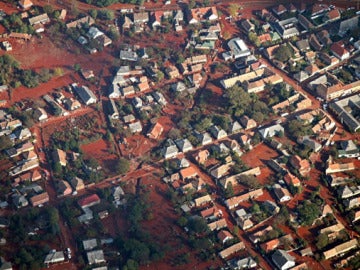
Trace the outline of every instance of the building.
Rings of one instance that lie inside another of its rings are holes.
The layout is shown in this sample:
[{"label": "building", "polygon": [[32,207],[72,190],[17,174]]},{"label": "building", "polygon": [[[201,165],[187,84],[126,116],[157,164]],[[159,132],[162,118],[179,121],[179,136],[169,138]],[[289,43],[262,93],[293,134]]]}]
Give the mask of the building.
[{"label": "building", "polygon": [[290,201],[292,197],[291,196],[290,192],[285,188],[281,187],[279,184],[275,184],[273,187],[273,190],[276,196],[280,203]]},{"label": "building", "polygon": [[227,44],[231,51],[223,53],[223,56],[225,60],[229,59],[230,58],[237,59],[243,57],[249,56],[251,53],[249,49],[243,40],[239,38],[234,38],[229,41],[228,42]]},{"label": "building", "polygon": [[218,232],[217,237],[222,244],[224,244],[228,241],[234,239],[234,237],[229,231],[225,230],[222,230]]},{"label": "building", "polygon": [[196,24],[205,21],[214,21],[218,19],[218,15],[217,10],[215,6],[211,7],[207,7],[197,8],[191,9],[188,15],[188,23],[191,24]]},{"label": "building", "polygon": [[219,230],[227,227],[227,222],[225,218],[224,218],[217,220],[208,224],[208,227],[210,231],[217,231]]},{"label": "building", "polygon": [[245,249],[245,246],[243,242],[239,242],[225,249],[220,252],[219,251],[219,256],[223,259],[224,259],[237,252],[241,250]]},{"label": "building", "polygon": [[87,239],[82,241],[82,244],[85,251],[87,251],[95,249],[97,246],[98,248],[98,243],[96,238],[91,238],[93,239]]},{"label": "building", "polygon": [[79,200],[78,203],[81,208],[85,208],[90,207],[94,205],[96,205],[100,203],[100,199],[98,195],[97,194],[93,194],[88,196],[87,196]]},{"label": "building", "polygon": [[61,181],[57,182],[57,191],[60,196],[66,196],[71,194],[72,193],[72,189],[69,183],[63,180],[59,180]]},{"label": "building", "polygon": [[229,210],[236,208],[241,202],[249,200],[251,198],[256,198],[262,195],[263,195],[263,191],[260,187],[260,189],[254,190],[244,194],[243,195],[235,196],[226,200],[225,199],[225,204]]},{"label": "building", "polygon": [[19,3],[20,7],[25,10],[26,9],[28,9],[32,7],[33,6],[33,2],[30,0],[20,0]]},{"label": "building", "polygon": [[45,259],[44,260],[44,264],[46,265],[50,264],[63,262],[65,261],[64,252],[62,251],[54,251],[56,252],[50,251],[50,253],[46,255]]},{"label": "building", "polygon": [[47,120],[48,118],[48,116],[45,110],[44,109],[39,107],[40,108],[38,108],[34,111],[34,115],[37,119],[37,120],[41,122]]},{"label": "building", "polygon": [[275,251],[271,258],[273,262],[279,270],[286,270],[291,268],[295,266],[295,258],[288,254],[286,251],[280,249]]},{"label": "building", "polygon": [[298,19],[294,17],[288,19],[276,22],[274,25],[275,30],[276,30],[283,39],[287,39],[293,37],[293,36],[297,36],[300,34],[296,26],[298,23]]},{"label": "building", "polygon": [[355,112],[359,110],[360,102],[360,94],[351,97],[345,98],[335,102],[329,104],[329,109],[334,112],[338,119],[341,123],[346,125],[352,132],[357,132],[360,128],[360,122],[356,116]]},{"label": "building", "polygon": [[87,105],[93,104],[97,102],[97,99],[93,92],[86,86],[79,86],[75,83],[73,83],[72,86],[75,92],[79,97],[84,104]]},{"label": "building", "polygon": [[147,135],[149,138],[154,139],[158,139],[162,133],[164,129],[162,125],[158,122],[154,124]]},{"label": "building", "polygon": [[252,119],[247,116],[243,116],[240,118],[240,122],[244,129],[247,130],[255,128],[257,125],[257,123]]},{"label": "building", "polygon": [[87,258],[88,262],[89,265],[102,263],[106,262],[104,256],[103,250],[93,250],[95,251],[90,251],[85,254],[87,254]]},{"label": "building", "polygon": [[349,251],[358,247],[358,243],[357,239],[353,239],[341,244],[340,244],[335,247],[323,252],[324,259],[326,260],[331,259],[335,257],[345,253]]},{"label": "building", "polygon": [[196,208],[197,207],[199,207],[205,204],[212,202],[212,197],[211,199],[210,195],[206,194],[208,195],[205,195],[201,197],[197,198],[194,200]]},{"label": "building", "polygon": [[59,162],[61,166],[65,166],[64,167],[67,165],[66,152],[60,149],[55,149],[52,156],[53,156],[53,159],[55,163]]},{"label": "building", "polygon": [[258,130],[262,137],[264,139],[275,136],[280,134],[284,134],[284,129],[280,124],[276,124],[268,127],[262,128]]},{"label": "building", "polygon": [[84,181],[78,177],[73,177],[70,181],[71,184],[75,191],[83,190],[85,188]]},{"label": "building", "polygon": [[358,148],[356,144],[351,140],[347,140],[339,142],[340,148],[338,151],[338,157],[341,158],[341,157],[354,158],[359,157],[360,153]]},{"label": "building", "polygon": [[196,155],[195,153],[195,160],[200,164],[204,164],[207,160],[210,154],[208,150],[203,150],[199,151]]},{"label": "building", "polygon": [[297,170],[298,170],[301,175],[303,176],[307,176],[309,173],[311,169],[311,167],[309,161],[305,159],[301,159],[298,155],[293,155],[290,160],[290,164]]},{"label": "building", "polygon": [[183,139],[175,140],[175,143],[180,151],[184,153],[185,153],[192,150],[193,148],[192,143],[191,145],[190,141],[187,138]]},{"label": "building", "polygon": [[331,52],[341,61],[342,61],[350,57],[350,52],[346,49],[344,44],[341,42],[335,42],[337,43],[333,43],[330,48]]},{"label": "building", "polygon": [[29,199],[31,203],[34,207],[37,206],[41,205],[49,201],[49,196],[47,192],[43,192],[43,193],[36,195],[35,195]]}]

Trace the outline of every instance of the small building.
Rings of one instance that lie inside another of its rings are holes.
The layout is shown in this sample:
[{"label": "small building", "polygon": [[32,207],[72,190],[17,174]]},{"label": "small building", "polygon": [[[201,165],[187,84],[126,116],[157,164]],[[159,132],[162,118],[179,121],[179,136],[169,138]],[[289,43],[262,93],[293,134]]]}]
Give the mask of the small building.
[{"label": "small building", "polygon": [[102,263],[106,262],[104,256],[103,250],[93,250],[95,251],[90,251],[85,254],[87,254],[87,258],[88,262],[89,265]]},{"label": "small building", "polygon": [[92,239],[83,240],[82,243],[84,250],[87,251],[95,249],[97,246],[98,248],[98,243],[96,238],[92,238]]},{"label": "small building", "polygon": [[193,148],[193,147],[189,140],[185,138],[186,139],[183,139],[175,140],[175,143],[180,151],[184,153],[185,153],[192,150]]},{"label": "small building", "polygon": [[61,166],[65,166],[64,167],[67,165],[66,152],[60,149],[55,149],[52,156],[53,156],[54,162],[59,162]]},{"label": "small building", "polygon": [[60,196],[66,196],[71,194],[72,193],[72,189],[69,183],[63,180],[59,180],[61,181],[57,182],[57,191]]},{"label": "small building", "polygon": [[142,125],[140,121],[137,121],[129,124],[129,128],[132,134],[133,133],[140,133],[142,130]]},{"label": "small building", "polygon": [[44,193],[41,193],[30,198],[30,201],[31,203],[34,207],[37,206],[41,205],[49,201],[49,196],[47,192],[42,192]]},{"label": "small building", "polygon": [[292,197],[289,191],[285,188],[284,188],[277,184],[276,183],[273,187],[273,190],[277,198],[281,203],[284,202],[290,201]]},{"label": "small building", "polygon": [[147,135],[149,138],[154,139],[155,139],[155,140],[159,138],[162,133],[164,129],[162,125],[158,122],[154,124]]},{"label": "small building", "polygon": [[271,258],[273,262],[279,270],[286,270],[291,268],[295,266],[295,258],[288,254],[286,251],[280,249],[275,251]]},{"label": "small building", "polygon": [[219,251],[219,256],[223,259],[224,259],[237,252],[241,250],[245,249],[245,246],[243,242],[239,242],[225,249],[220,252]]},{"label": "small building", "polygon": [[200,164],[204,164],[207,160],[210,155],[209,151],[207,150],[203,150],[199,151],[196,155],[195,153],[195,160]]},{"label": "small building", "polygon": [[85,208],[90,207],[94,205],[96,205],[100,203],[100,199],[98,195],[97,194],[93,194],[88,196],[87,196],[79,200],[78,203],[81,208]]},{"label": "small building", "polygon": [[47,120],[48,118],[48,116],[45,110],[44,109],[39,107],[40,108],[38,108],[34,111],[34,115],[37,119],[37,120],[41,122]]},{"label": "small building", "polygon": [[62,251],[56,251],[54,252],[50,251],[50,253],[46,255],[45,259],[44,260],[44,264],[46,265],[50,264],[63,262],[65,261],[64,252]]},{"label": "small building", "polygon": [[351,140],[340,141],[340,148],[338,151],[338,156],[339,158],[343,157],[352,158],[359,157],[360,155],[359,149],[358,148],[356,144]]},{"label": "small building", "polygon": [[244,129],[247,130],[254,128],[257,126],[257,123],[252,119],[247,116],[243,116],[240,118],[240,122]]},{"label": "small building", "polygon": [[97,99],[93,92],[86,86],[79,86],[75,83],[73,83],[72,86],[75,92],[79,97],[84,104],[87,105],[93,104],[97,102]]},{"label": "small building", "polygon": [[225,230],[222,230],[218,232],[217,237],[222,244],[224,244],[228,241],[234,239],[234,237],[229,231]]},{"label": "small building", "polygon": [[79,191],[84,189],[85,188],[84,181],[78,177],[73,177],[70,181],[71,184],[74,189],[74,190]]}]

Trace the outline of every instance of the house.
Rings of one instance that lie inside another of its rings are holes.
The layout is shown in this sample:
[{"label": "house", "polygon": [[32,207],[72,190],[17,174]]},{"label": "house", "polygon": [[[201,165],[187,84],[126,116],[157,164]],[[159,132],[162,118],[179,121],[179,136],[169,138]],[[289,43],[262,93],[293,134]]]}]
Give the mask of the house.
[{"label": "house", "polygon": [[189,140],[185,138],[186,139],[181,139],[175,140],[175,143],[180,151],[184,153],[192,150],[193,148],[193,147]]},{"label": "house", "polygon": [[308,39],[302,39],[298,41],[297,40],[296,45],[299,50],[299,51],[304,52],[310,50],[310,46],[309,41]]},{"label": "house", "polygon": [[95,249],[97,246],[98,248],[98,243],[96,238],[90,238],[92,239],[87,239],[82,241],[82,244],[85,251],[87,251]]},{"label": "house", "polygon": [[[356,117],[354,113],[356,110],[360,101],[360,95],[358,94],[356,95],[351,97],[345,98],[335,102],[329,104],[329,109],[338,117],[340,122],[348,127],[351,131],[355,132],[360,129],[360,122]],[[351,107],[351,110],[347,109]]]},{"label": "house", "polygon": [[304,16],[301,14],[299,14],[298,17],[298,21],[301,26],[308,31],[312,29],[314,29],[314,25]]},{"label": "house", "polygon": [[227,132],[222,129],[218,128],[218,127],[214,125],[209,128],[209,131],[213,137],[217,140],[227,137]]},{"label": "house", "polygon": [[308,72],[307,74],[306,72],[301,70],[301,71],[298,72],[293,76],[295,80],[299,81],[297,82],[302,82],[309,78]]},{"label": "house", "polygon": [[237,59],[242,57],[249,56],[251,53],[249,49],[243,40],[239,38],[234,38],[229,41],[228,42],[227,44],[230,50],[229,52],[222,53],[225,60],[230,58]]},{"label": "house", "polygon": [[180,171],[180,175],[183,180],[184,180],[196,177],[197,176],[197,172],[195,168],[192,166],[190,166],[181,170]]},{"label": "house", "polygon": [[163,155],[165,159],[173,158],[176,157],[179,152],[179,151],[176,145],[174,144],[168,146],[163,149]]},{"label": "house", "polygon": [[214,177],[215,179],[219,179],[223,176],[228,173],[228,172],[231,168],[233,166],[233,162],[228,162],[230,163],[223,164],[219,166],[216,167],[210,171],[210,175]]},{"label": "house", "polygon": [[34,118],[35,116],[37,120],[41,122],[47,120],[48,118],[48,116],[45,110],[44,109],[39,107],[40,108],[37,108],[34,112]]},{"label": "house", "polygon": [[217,220],[208,224],[208,229],[209,227],[210,231],[216,231],[227,227],[227,222],[225,218],[224,218]]},{"label": "house", "polygon": [[249,238],[251,242],[255,244],[259,242],[261,238],[262,237],[274,229],[273,228],[272,226],[268,226],[256,232],[253,232],[255,233],[249,235]]},{"label": "house", "polygon": [[319,72],[319,69],[316,64],[311,64],[304,69],[304,71],[309,75],[307,76],[311,76]]},{"label": "house", "polygon": [[292,17],[281,21],[277,21],[274,25],[274,27],[277,32],[283,39],[287,39],[296,36],[298,36],[300,33],[296,27],[298,23],[298,19],[294,17]]},{"label": "house", "polygon": [[212,139],[209,133],[205,132],[203,133],[196,133],[195,135],[199,141],[202,146],[209,144],[212,142]]},{"label": "house", "polygon": [[281,16],[280,15],[287,12],[287,8],[284,5],[280,4],[272,8],[272,10],[277,16]]},{"label": "house", "polygon": [[155,139],[155,140],[159,138],[162,133],[164,129],[162,125],[158,122],[154,124],[150,130],[150,131],[147,135],[149,138],[154,139]]},{"label": "house", "polygon": [[169,78],[170,79],[174,79],[180,77],[180,75],[179,70],[174,66],[172,65],[165,68],[165,73]]},{"label": "house", "polygon": [[232,122],[229,128],[229,132],[230,134],[234,134],[240,132],[242,128],[242,126],[240,125],[238,121],[233,121],[235,122]]},{"label": "house", "polygon": [[316,3],[314,4],[313,4],[310,10],[311,14],[310,12],[311,19],[315,19],[329,10],[329,6],[325,4],[320,4]]},{"label": "house", "polygon": [[339,9],[335,9],[337,8],[333,9],[327,12],[325,16],[323,17],[323,21],[326,22],[332,22],[337,20],[341,18],[341,15]]},{"label": "house", "polygon": [[78,201],[79,206],[84,209],[85,208],[90,207],[94,205],[96,205],[100,203],[100,199],[98,195],[96,194],[91,194],[93,195],[89,195],[83,198]]},{"label": "house", "polygon": [[85,188],[84,181],[78,177],[73,177],[70,181],[71,184],[75,191],[76,189],[76,191],[83,190]]},{"label": "house", "polygon": [[138,61],[138,57],[137,53],[133,51],[130,49],[126,50],[120,50],[120,54],[119,55],[121,60],[124,60],[134,62]]},{"label": "house", "polygon": [[187,89],[186,85],[182,82],[180,81],[181,82],[177,82],[171,85],[170,89],[175,92],[183,92]]},{"label": "house", "polygon": [[61,180],[56,183],[57,191],[60,196],[66,196],[71,194],[72,193],[72,189],[69,183],[63,180]]},{"label": "house", "polygon": [[339,143],[340,147],[340,148],[338,151],[338,156],[339,158],[344,157],[351,158],[355,158],[360,156],[360,153],[358,148],[356,144],[351,140],[344,140]]},{"label": "house", "polygon": [[196,161],[197,161],[198,164],[204,164],[207,160],[210,155],[210,154],[208,150],[202,150],[198,152],[194,155]]},{"label": "house", "polygon": [[201,197],[195,199],[194,202],[196,207],[199,207],[205,204],[212,202],[212,197],[211,199],[210,195],[206,194],[208,195],[205,195]]},{"label": "house", "polygon": [[31,203],[34,207],[37,206],[41,205],[49,201],[49,196],[47,192],[43,192],[43,193],[38,194],[31,197],[30,200]]},{"label": "house", "polygon": [[315,51],[319,51],[321,50],[323,46],[322,46],[317,38],[314,34],[311,34],[309,38],[309,43]]},{"label": "house", "polygon": [[85,105],[88,105],[93,104],[97,102],[97,99],[93,92],[86,86],[79,86],[75,83],[74,83],[70,86],[72,86],[75,92],[80,98]]},{"label": "house", "polygon": [[348,171],[354,170],[356,168],[353,162],[348,162],[350,163],[338,163],[328,164],[328,165],[325,171],[326,174],[330,174],[339,172]]},{"label": "house", "polygon": [[224,259],[237,252],[241,250],[245,249],[245,246],[243,242],[239,242],[225,249],[220,252],[219,251],[219,256],[223,259]]},{"label": "house", "polygon": [[357,239],[353,239],[343,243],[336,246],[335,247],[323,252],[324,259],[327,260],[332,259],[332,258],[345,253],[349,251],[358,247],[358,243]]},{"label": "house", "polygon": [[86,253],[88,262],[89,265],[102,263],[105,262],[106,262],[104,256],[103,250],[93,250],[95,251],[90,251]]},{"label": "house", "polygon": [[93,25],[95,22],[95,21],[92,17],[88,16],[85,16],[81,18],[66,24],[66,26],[68,29],[71,28],[81,28],[83,24],[85,24],[89,26]]},{"label": "house", "polygon": [[289,172],[288,171],[284,177],[284,180],[287,184],[288,186],[292,185],[296,187],[300,186],[301,184],[300,180],[295,176]]},{"label": "house", "polygon": [[222,244],[224,244],[228,241],[234,239],[233,235],[230,232],[226,230],[222,230],[218,232],[217,237]]},{"label": "house", "polygon": [[52,251],[48,254],[47,254],[44,260],[44,264],[47,265],[57,263],[63,262],[65,261],[64,252],[62,251],[56,251],[54,252]]},{"label": "house", "polygon": [[133,24],[133,22],[131,18],[129,16],[125,15],[123,19],[122,25],[122,29],[125,30],[126,30],[130,29]]},{"label": "house", "polygon": [[334,55],[336,57],[341,61],[342,61],[350,57],[350,52],[346,49],[344,44],[341,42],[335,42],[337,43],[333,43],[330,48],[331,51]]},{"label": "house", "polygon": [[260,189],[254,190],[244,194],[237,196],[235,196],[226,200],[225,199],[225,204],[229,210],[236,208],[241,202],[249,200],[251,198],[256,198],[263,195],[263,191],[260,187]]},{"label": "house", "polygon": [[247,258],[238,259],[236,258],[227,262],[228,266],[229,264],[230,269],[238,270],[243,269],[255,269],[257,265],[257,262],[251,257],[245,257]]},{"label": "house", "polygon": [[284,133],[284,129],[280,124],[276,124],[276,125],[269,126],[264,128],[262,128],[258,130],[263,139],[270,137],[270,138],[277,135],[282,134]]},{"label": "house", "polygon": [[237,220],[237,224],[239,225],[242,230],[246,230],[254,226],[254,223],[248,218],[238,218]]},{"label": "house", "polygon": [[292,197],[290,193],[287,189],[282,187],[278,184],[274,184],[273,186],[273,190],[275,194],[279,201],[280,202],[285,202],[290,201]]},{"label": "house", "polygon": [[215,206],[213,206],[213,207],[205,209],[200,212],[201,217],[202,217],[207,220],[214,220],[222,217],[222,211],[220,210]]},{"label": "house", "polygon": [[136,122],[131,123],[128,125],[131,132],[132,133],[140,133],[142,130],[142,125],[140,121],[136,121]]},{"label": "house", "polygon": [[152,95],[157,102],[162,106],[166,106],[167,102],[165,98],[161,92],[157,91],[156,91],[152,93]]},{"label": "house", "polygon": [[252,119],[247,116],[243,116],[240,118],[240,122],[244,129],[247,130],[255,128],[257,125],[257,123]]},{"label": "house", "polygon": [[[2,47],[6,50],[4,51],[12,51],[12,46],[10,42],[8,41],[4,41],[2,42],[1,43]],[[2,92],[8,90],[8,89],[7,85],[1,85],[0,88],[0,92]]]},{"label": "house", "polygon": [[19,3],[20,6],[23,10],[28,9],[33,6],[33,2],[30,0],[20,0]]},{"label": "house", "polygon": [[205,21],[214,21],[218,19],[218,15],[217,10],[215,6],[211,6],[213,7],[209,7],[195,8],[190,10],[190,14],[188,14],[188,23],[191,24],[196,24]]},{"label": "house", "polygon": [[66,156],[66,152],[62,150],[57,148],[58,149],[55,149],[52,156],[53,156],[54,163],[55,162],[59,162],[61,166],[66,166],[67,164]]},{"label": "house", "polygon": [[280,245],[280,240],[278,238],[274,238],[276,239],[273,239],[262,244],[261,245],[261,249],[266,253],[268,253],[276,248]]},{"label": "house", "polygon": [[291,268],[295,266],[295,258],[290,255],[285,251],[280,249],[279,249],[275,251],[271,257],[271,258],[273,262],[279,270],[286,270]]},{"label": "house", "polygon": [[126,96],[135,94],[135,89],[133,85],[129,85],[129,86],[121,88],[121,90],[122,96],[126,97]]},{"label": "house", "polygon": [[141,12],[137,13],[134,13],[133,16],[133,20],[134,24],[142,25],[148,23],[149,21],[149,13],[147,12]]},{"label": "house", "polygon": [[81,106],[80,102],[77,100],[72,99],[74,98],[64,98],[63,101],[64,107],[68,110],[73,111],[79,109]]},{"label": "house", "polygon": [[329,46],[332,44],[332,40],[330,39],[330,35],[328,31],[325,29],[321,31],[316,34],[316,35],[318,39],[324,47]]},{"label": "house", "polygon": [[130,115],[125,115],[123,118],[124,123],[128,124],[129,123],[134,122],[136,119],[134,115],[132,114],[128,114]]},{"label": "house", "polygon": [[305,159],[301,159],[298,155],[293,155],[290,160],[290,164],[297,170],[299,171],[300,175],[305,176],[307,176],[309,173],[311,169],[311,167],[309,161]]},{"label": "house", "polygon": [[243,27],[246,32],[254,31],[255,29],[255,25],[252,23],[247,19],[246,19],[241,22],[241,26]]}]

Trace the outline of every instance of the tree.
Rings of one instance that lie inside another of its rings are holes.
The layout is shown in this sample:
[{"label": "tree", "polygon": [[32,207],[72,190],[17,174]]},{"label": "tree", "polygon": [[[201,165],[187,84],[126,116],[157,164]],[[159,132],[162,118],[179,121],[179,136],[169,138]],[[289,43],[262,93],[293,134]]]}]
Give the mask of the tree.
[{"label": "tree", "polygon": [[5,149],[10,148],[12,146],[12,142],[9,137],[10,136],[1,136],[0,139],[0,151],[1,151]]},{"label": "tree", "polygon": [[232,183],[230,181],[226,187],[224,194],[226,198],[230,198],[234,196],[234,191]]},{"label": "tree", "polygon": [[293,53],[293,52],[290,46],[288,45],[281,45],[275,50],[274,57],[275,59],[281,62],[286,62],[292,57]]},{"label": "tree", "polygon": [[318,218],[321,212],[320,207],[321,206],[316,205],[316,204],[309,201],[303,201],[297,208],[297,212],[299,213],[299,217],[302,222],[305,226],[308,226],[312,224],[316,218]]},{"label": "tree", "polygon": [[322,233],[317,237],[316,242],[316,247],[320,250],[321,250],[329,244],[329,239],[327,234],[326,233]]},{"label": "tree", "polygon": [[195,217],[188,220],[188,228],[195,233],[200,234],[207,233],[209,229],[205,220],[205,219],[199,217]]},{"label": "tree", "polygon": [[235,3],[231,3],[229,6],[228,10],[230,15],[233,17],[237,17],[238,13],[238,12],[241,7],[239,4]]},{"label": "tree", "polygon": [[238,180],[240,183],[246,186],[251,189],[258,188],[260,187],[260,184],[255,176],[251,175],[241,175]]},{"label": "tree", "polygon": [[117,163],[116,166],[116,172],[119,174],[124,174],[128,172],[130,167],[130,163],[129,160],[128,160],[124,158],[120,158]]},{"label": "tree", "polygon": [[257,34],[251,31],[248,33],[248,37],[250,41],[258,47],[262,44],[260,42]]}]

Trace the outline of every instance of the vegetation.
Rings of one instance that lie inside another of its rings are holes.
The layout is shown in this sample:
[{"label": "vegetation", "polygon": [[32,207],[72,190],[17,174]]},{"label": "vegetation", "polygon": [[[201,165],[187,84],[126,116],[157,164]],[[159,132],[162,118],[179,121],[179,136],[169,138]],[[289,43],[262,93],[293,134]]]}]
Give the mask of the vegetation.
[{"label": "vegetation", "polygon": [[46,82],[51,79],[52,75],[49,69],[43,69],[38,73],[32,70],[24,70],[20,68],[20,64],[17,62],[15,58],[7,54],[0,56],[0,85],[3,84],[11,85],[13,87],[19,87],[22,83],[25,87],[32,88],[38,86],[41,82]]},{"label": "vegetation", "polygon": [[292,57],[294,53],[293,50],[289,44],[284,44],[286,45],[281,45],[275,50],[274,54],[274,58],[279,61],[282,62],[286,62]]},{"label": "vegetation", "polygon": [[315,219],[319,217],[321,213],[321,207],[317,204],[310,201],[303,201],[297,208],[297,212],[299,213],[299,217],[303,225],[308,226],[312,225],[315,220]]},{"label": "vegetation", "polygon": [[124,174],[128,172],[130,165],[130,164],[129,160],[128,160],[124,158],[120,158],[118,161],[118,162],[116,166],[116,172],[119,174]]},{"label": "vegetation", "polygon": [[225,90],[226,99],[227,103],[227,111],[232,115],[236,117],[241,117],[239,116],[247,115],[252,118],[257,122],[260,123],[267,119],[269,115],[270,111],[267,104],[266,104],[260,100],[257,95],[252,95],[246,92],[242,87],[237,85]]},{"label": "vegetation", "polygon": [[138,195],[129,197],[128,201],[126,214],[129,225],[129,236],[121,236],[116,239],[116,245],[122,255],[122,269],[138,269],[138,265],[142,265],[161,259],[164,255],[164,248],[154,241],[150,233],[144,230],[141,223],[144,221],[152,218],[148,196],[149,195],[148,191],[143,191]]}]

